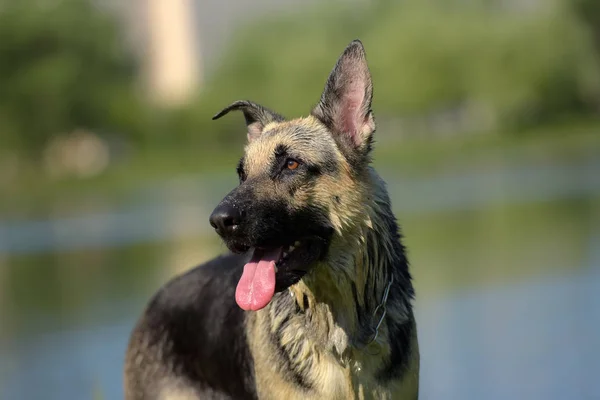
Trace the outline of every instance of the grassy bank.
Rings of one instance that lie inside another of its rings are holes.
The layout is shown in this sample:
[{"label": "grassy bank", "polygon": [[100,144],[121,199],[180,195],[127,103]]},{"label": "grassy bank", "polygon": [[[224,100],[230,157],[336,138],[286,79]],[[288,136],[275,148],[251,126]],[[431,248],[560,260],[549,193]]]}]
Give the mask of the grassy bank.
[{"label": "grassy bank", "polygon": [[[392,168],[403,174],[431,173],[440,170],[456,169],[465,170],[487,167],[509,161],[525,161],[546,163],[574,160],[584,157],[600,156],[600,121],[587,121],[525,131],[514,134],[495,134],[460,136],[432,139],[411,138],[391,143],[389,139],[375,143],[374,162],[377,167]],[[181,176],[217,173],[230,173],[233,177],[235,164],[243,152],[242,146],[236,146],[229,152],[217,152],[188,147],[175,147],[138,151],[128,158],[113,165],[100,175],[86,179],[72,179],[50,180],[32,171],[25,172],[16,180],[2,190],[4,195],[0,199],[0,207],[4,210],[17,210],[33,202],[37,204],[70,197],[75,199],[79,196],[94,196],[113,197],[128,193],[133,189]]]}]

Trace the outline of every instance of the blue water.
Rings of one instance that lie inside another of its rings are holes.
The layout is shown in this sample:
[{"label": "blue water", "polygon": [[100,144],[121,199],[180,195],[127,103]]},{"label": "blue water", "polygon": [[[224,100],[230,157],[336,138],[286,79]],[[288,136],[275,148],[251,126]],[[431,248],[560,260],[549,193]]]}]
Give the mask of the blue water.
[{"label": "blue water", "polygon": [[600,269],[596,268],[575,276],[564,276],[483,290],[473,290],[419,308],[420,336],[422,344],[422,386],[424,399],[529,399],[533,400],[564,399],[600,399],[600,383],[597,378],[600,369]]},{"label": "blue water", "polygon": [[[397,214],[408,219],[409,252],[418,289],[416,307],[421,352],[421,399],[467,400],[524,399],[531,400],[600,399],[600,232],[600,161],[582,160],[575,164],[545,166],[511,164],[503,169],[418,178],[397,176],[393,171],[383,171]],[[163,251],[178,255],[177,246],[185,240],[206,233],[208,212],[234,179],[211,178],[218,186],[202,185],[197,178],[157,185],[132,195],[131,201],[109,207],[108,213],[77,215],[63,218],[0,222],[0,254],[9,254],[7,259],[0,258],[0,288],[13,290],[12,284],[19,285],[19,293],[28,293],[28,287],[53,287],[35,303],[37,293],[31,292],[32,304],[23,304],[23,298],[0,294],[0,400],[51,400],[92,399],[96,392],[106,399],[121,399],[123,359],[129,333],[148,297],[170,274],[158,274],[162,259],[145,269],[147,260],[161,253],[163,248],[138,248],[140,244],[171,242]],[[112,276],[116,271],[138,262],[144,267],[132,271],[133,278]],[[517,256],[508,258],[507,273],[501,275],[496,257],[504,253]],[[526,216],[521,209],[496,211],[495,205],[528,204]],[[170,263],[193,265],[197,256],[184,254]],[[453,224],[445,232],[456,232],[454,236],[423,234],[445,228],[444,224]],[[43,308],[47,296],[57,296],[55,307]],[[31,274],[20,277],[16,266]],[[37,274],[44,269],[53,271],[54,275]],[[524,226],[521,219],[527,216],[527,223],[536,226]],[[74,304],[74,312],[61,309]],[[118,281],[127,278],[130,287]],[[68,286],[86,284],[80,289]],[[69,280],[82,271],[77,280]],[[142,259],[131,256],[142,253]]]},{"label": "blue water", "polygon": [[[576,275],[548,278],[490,288],[470,290],[433,301],[419,299],[416,306],[421,350],[421,381],[422,399],[502,399],[555,400],[572,399],[600,399],[600,317],[600,265]],[[108,399],[122,399],[122,379],[121,370],[126,343],[135,315],[130,317],[83,329],[55,332],[29,338],[4,354],[1,361],[4,380],[0,398],[7,400],[40,399],[89,399],[95,387]],[[6,367],[18,352],[20,361],[10,369]]]}]

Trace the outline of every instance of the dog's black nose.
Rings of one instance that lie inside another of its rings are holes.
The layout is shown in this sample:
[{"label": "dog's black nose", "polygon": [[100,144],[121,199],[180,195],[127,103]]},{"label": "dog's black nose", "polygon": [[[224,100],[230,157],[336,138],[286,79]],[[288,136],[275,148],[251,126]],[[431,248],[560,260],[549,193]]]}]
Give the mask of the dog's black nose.
[{"label": "dog's black nose", "polygon": [[228,204],[221,204],[213,211],[209,219],[211,226],[221,235],[225,235],[232,232],[240,225],[243,214],[238,208]]}]

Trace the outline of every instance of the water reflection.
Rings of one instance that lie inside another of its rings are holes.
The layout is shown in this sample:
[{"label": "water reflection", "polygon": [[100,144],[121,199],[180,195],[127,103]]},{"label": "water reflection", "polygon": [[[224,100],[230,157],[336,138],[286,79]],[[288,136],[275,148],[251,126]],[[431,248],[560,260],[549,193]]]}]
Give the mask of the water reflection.
[{"label": "water reflection", "polygon": [[[423,357],[423,398],[480,399],[529,399],[600,398],[593,374],[600,370],[600,319],[600,250],[600,168],[600,163],[583,160],[573,165],[513,165],[474,174],[400,176],[392,170],[383,170],[406,238],[418,293],[417,307]],[[34,399],[84,399],[99,394],[109,399],[121,399],[121,368],[128,332],[148,297],[165,279],[225,249],[206,229],[208,211],[235,181],[233,176],[201,177],[153,187],[120,203],[109,206],[110,214],[69,216],[66,220],[3,224],[0,229],[0,313],[2,319],[0,335],[0,398],[9,400]]]}]

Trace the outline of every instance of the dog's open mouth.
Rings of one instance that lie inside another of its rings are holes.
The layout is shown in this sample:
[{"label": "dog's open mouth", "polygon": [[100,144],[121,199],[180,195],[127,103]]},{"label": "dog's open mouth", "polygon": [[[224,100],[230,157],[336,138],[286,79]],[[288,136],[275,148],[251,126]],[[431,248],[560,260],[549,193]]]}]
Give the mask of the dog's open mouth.
[{"label": "dog's open mouth", "polygon": [[320,257],[325,246],[323,241],[316,239],[308,239],[293,242],[295,244],[278,247],[264,248],[250,248],[252,255],[250,261],[245,264],[243,272],[236,289],[236,302],[242,309],[256,311],[265,307],[271,300],[276,292],[283,290],[293,284],[297,283],[308,270],[308,267]]}]

